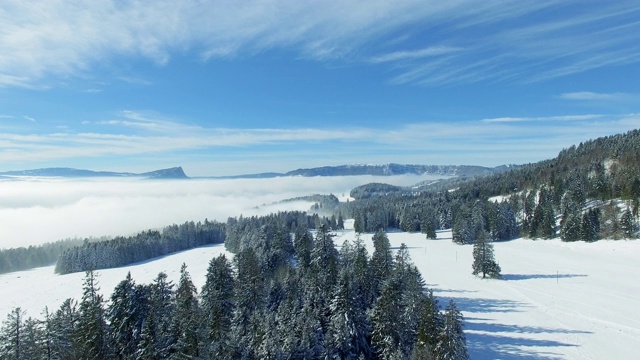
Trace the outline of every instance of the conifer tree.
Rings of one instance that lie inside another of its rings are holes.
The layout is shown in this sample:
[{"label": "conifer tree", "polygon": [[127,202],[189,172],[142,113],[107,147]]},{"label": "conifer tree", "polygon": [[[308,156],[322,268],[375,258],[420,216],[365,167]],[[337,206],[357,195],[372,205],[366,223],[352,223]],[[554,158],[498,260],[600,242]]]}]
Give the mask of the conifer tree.
[{"label": "conifer tree", "polygon": [[342,359],[356,359],[361,356],[368,358],[372,357],[368,340],[370,333],[369,324],[362,306],[363,296],[361,289],[355,283],[353,279],[353,275],[347,268],[343,268],[340,275],[333,298],[330,305],[331,314],[330,318],[327,342],[327,346],[332,349],[332,356]]},{"label": "conifer tree", "polygon": [[0,359],[15,359],[19,360],[24,358],[24,353],[25,347],[24,343],[25,337],[24,333],[25,329],[24,319],[25,313],[20,307],[16,307],[7,316],[6,320],[4,321],[0,330]]},{"label": "conifer tree", "polygon": [[142,287],[138,289],[129,272],[124,280],[119,283],[115,288],[111,298],[111,302],[107,313],[107,317],[110,324],[111,334],[111,340],[114,346],[117,351],[116,355],[122,359],[126,359],[133,358],[136,352],[142,331],[143,321],[147,316],[148,310],[148,296],[145,294],[140,294]]},{"label": "conifer tree", "polygon": [[458,309],[454,301],[450,300],[443,317],[443,324],[442,329],[438,337],[438,342],[435,347],[435,360],[467,360],[469,358],[466,346],[466,339],[462,328],[463,324],[463,317],[461,313]]},{"label": "conifer tree", "polygon": [[427,292],[426,297],[423,301],[420,322],[418,326],[416,343],[414,347],[414,359],[428,359],[433,357],[433,352],[438,342],[438,336],[442,330],[443,326],[443,317],[440,311],[437,300],[433,294],[433,292],[430,288]]},{"label": "conifer tree", "polygon": [[206,281],[200,295],[201,296],[203,328],[207,345],[207,352],[209,357],[214,358],[224,358],[229,356],[231,323],[233,315],[233,298],[234,280],[231,265],[223,253],[210,261],[206,276]]},{"label": "conifer tree", "polygon": [[67,359],[74,359],[81,358],[80,350],[77,342],[76,333],[80,315],[77,307],[77,303],[72,299],[66,299],[61,305],[57,311],[52,316],[48,326],[51,340],[51,348],[52,358]]},{"label": "conifer tree", "polygon": [[623,213],[620,219],[620,229],[622,233],[625,238],[632,238],[634,233],[634,223],[633,216],[631,211],[628,207]]},{"label": "conifer tree", "polygon": [[79,314],[77,327],[75,333],[76,343],[83,359],[104,359],[108,357],[109,344],[108,339],[108,328],[105,320],[104,301],[102,295],[100,294],[96,275],[92,270],[86,272],[83,284],[83,294],[79,306]]},{"label": "conifer tree", "polygon": [[171,330],[173,324],[176,305],[175,301],[174,284],[170,281],[168,281],[166,273],[160,272],[156,277],[150,287],[149,298],[149,314],[144,324],[142,337],[137,350],[138,354],[143,353],[151,358],[167,358],[174,347],[177,339]]},{"label": "conifer tree", "polygon": [[473,248],[473,255],[472,274],[475,275],[482,274],[482,278],[500,278],[500,274],[501,270],[494,257],[493,245],[487,237],[486,232],[480,232],[480,233]]},{"label": "conifer tree", "polygon": [[374,249],[371,260],[370,265],[373,275],[372,281],[373,281],[372,287],[377,297],[380,293],[382,285],[390,276],[393,268],[393,257],[389,240],[385,232],[380,230],[374,234],[372,238]]},{"label": "conifer tree", "polygon": [[198,358],[200,355],[200,341],[199,337],[200,311],[196,288],[192,281],[189,273],[186,268],[186,264],[183,263],[180,270],[180,278],[175,295],[175,313],[172,331],[176,337],[175,350],[175,355],[179,358]]}]

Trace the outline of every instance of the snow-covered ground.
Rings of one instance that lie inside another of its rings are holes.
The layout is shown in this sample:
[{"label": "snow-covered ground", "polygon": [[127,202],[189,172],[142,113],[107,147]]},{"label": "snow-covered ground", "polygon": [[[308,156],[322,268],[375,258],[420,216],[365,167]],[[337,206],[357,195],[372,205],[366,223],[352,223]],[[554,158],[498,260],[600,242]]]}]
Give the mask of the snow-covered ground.
[{"label": "snow-covered ground", "polygon": [[[64,275],[54,275],[54,266],[48,266],[25,271],[14,272],[0,275],[0,288],[2,292],[0,299],[0,320],[13,309],[17,307],[27,311],[27,316],[42,318],[41,314],[46,306],[52,311],[56,311],[65,299],[72,298],[79,301],[82,295],[82,282],[85,276],[84,272]],[[206,272],[211,259],[223,253],[230,259],[234,256],[227,252],[222,244],[218,244],[189,250],[125,267],[96,271],[99,286],[102,294],[108,299],[116,285],[126,277],[127,272],[131,272],[132,277],[136,283],[143,284],[151,283],[160,272],[165,272],[170,280],[177,284],[181,265],[185,263],[195,285],[200,290],[204,284]]]},{"label": "snow-covered ground", "polygon": [[[465,326],[469,351],[472,359],[635,359],[640,345],[640,283],[637,278],[640,259],[640,241],[600,241],[593,243],[564,243],[558,240],[537,241],[522,239],[494,244],[495,254],[502,268],[504,280],[485,280],[471,276],[472,247],[452,244],[450,232],[440,232],[437,240],[425,240],[423,234],[392,233],[387,234],[394,248],[403,243],[407,244],[412,259],[423,275],[426,282],[439,298],[442,307],[453,297],[465,316]],[[336,239],[337,244],[355,237],[354,232],[345,232]],[[362,236],[372,251],[371,234]]]},{"label": "snow-covered ground", "polygon": [[[439,232],[437,240],[426,240],[423,234],[392,232],[388,234],[394,250],[402,243],[407,244],[413,261],[421,271],[428,286],[434,289],[442,307],[453,297],[463,312],[469,351],[472,359],[635,359],[640,345],[640,284],[637,278],[640,260],[640,241],[600,241],[593,243],[564,243],[558,240],[537,241],[522,239],[495,244],[495,255],[502,268],[504,280],[482,280],[471,275],[472,247],[452,244],[450,232]],[[65,298],[80,298],[83,274],[54,275],[52,266],[37,269],[0,275],[0,314],[7,314],[13,307],[20,306],[31,316],[38,317],[46,304],[54,311]],[[185,262],[196,286],[201,289],[209,260],[225,250],[219,245],[195,249],[128,267],[99,271],[99,282],[104,295],[109,297],[115,285],[130,271],[136,283],[150,283],[159,271],[165,271],[174,282],[178,281],[180,265]],[[356,238],[354,231],[343,231],[335,237],[336,245]],[[372,254],[371,233],[362,236]]]}]

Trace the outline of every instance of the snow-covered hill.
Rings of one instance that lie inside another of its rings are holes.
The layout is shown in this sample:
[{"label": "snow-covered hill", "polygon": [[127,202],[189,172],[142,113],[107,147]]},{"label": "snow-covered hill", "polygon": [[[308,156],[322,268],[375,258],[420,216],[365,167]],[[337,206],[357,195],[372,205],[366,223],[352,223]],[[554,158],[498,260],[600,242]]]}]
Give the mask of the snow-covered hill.
[{"label": "snow-covered hill", "polygon": [[[433,288],[442,306],[451,298],[455,299],[464,315],[469,352],[472,359],[632,359],[640,345],[640,284],[636,276],[640,255],[640,241],[610,241],[563,243],[558,240],[538,241],[522,239],[495,244],[495,254],[503,270],[504,280],[482,280],[471,275],[472,247],[452,244],[450,232],[440,232],[437,240],[425,240],[424,235],[393,232],[388,234],[392,246],[396,250],[402,242],[407,244],[413,261],[421,271],[428,286]],[[3,295],[0,299],[0,314],[6,314],[14,307],[19,306],[27,310],[27,315],[39,317],[45,305],[54,310],[67,297],[80,298],[83,274],[53,275],[53,266],[33,270],[0,275],[0,287]],[[224,251],[224,246],[219,245],[190,250],[152,261],[127,267],[99,271],[99,282],[104,296],[109,296],[114,287],[130,270],[137,283],[149,283],[161,271],[165,271],[174,282],[178,281],[180,265],[185,262],[196,286],[201,289],[209,260]],[[357,237],[353,231],[338,232],[335,241],[337,245]],[[363,238],[372,254],[371,234],[363,234]]]}]

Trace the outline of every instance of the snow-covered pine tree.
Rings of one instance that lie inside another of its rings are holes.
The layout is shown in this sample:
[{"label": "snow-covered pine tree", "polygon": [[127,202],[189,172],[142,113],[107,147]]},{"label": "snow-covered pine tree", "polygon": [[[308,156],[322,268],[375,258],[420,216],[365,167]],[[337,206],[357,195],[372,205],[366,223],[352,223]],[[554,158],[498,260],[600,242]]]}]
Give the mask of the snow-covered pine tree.
[{"label": "snow-covered pine tree", "polygon": [[466,344],[466,338],[463,331],[463,317],[452,298],[444,312],[442,329],[438,337],[438,341],[434,350],[436,360],[465,360],[469,359]]},{"label": "snow-covered pine tree", "polygon": [[178,358],[198,358],[200,354],[200,343],[199,332],[201,315],[200,312],[196,288],[192,281],[189,273],[186,268],[186,264],[183,263],[180,270],[180,278],[175,295],[175,312],[172,331],[176,339],[175,348],[175,352]]},{"label": "snow-covered pine tree", "polygon": [[96,275],[91,269],[85,273],[85,278],[83,282],[83,294],[79,306],[79,316],[77,320],[77,325],[75,333],[75,344],[77,345],[83,359],[104,359],[108,357],[109,344],[108,341],[108,328],[105,319],[104,300],[99,291]]},{"label": "snow-covered pine tree", "polygon": [[427,354],[432,355],[436,345],[438,342],[438,336],[442,330],[443,324],[443,317],[438,305],[438,301],[433,294],[433,290],[429,289],[426,297],[423,301],[420,322],[417,329],[417,337],[416,344],[414,347],[414,355],[417,351],[421,354],[419,358],[428,358]]},{"label": "snow-covered pine tree", "polygon": [[383,282],[390,276],[393,265],[393,256],[391,250],[391,246],[388,237],[384,231],[379,231],[374,234],[372,239],[374,247],[374,251],[370,263],[370,268],[373,273],[373,282],[372,287],[374,291],[374,296],[379,296]]},{"label": "snow-covered pine tree", "polygon": [[50,333],[52,358],[57,359],[74,359],[81,358],[77,344],[75,335],[77,331],[79,312],[77,308],[77,303],[72,299],[66,299],[61,305],[57,311],[52,315],[48,325],[48,332]]},{"label": "snow-covered pine tree", "polygon": [[[147,304],[148,299],[141,299],[136,296],[136,286],[131,276],[130,272],[128,272],[126,278],[119,283],[115,288],[111,296],[111,301],[107,311],[107,319],[110,324],[111,334],[111,340],[116,350],[116,355],[121,358],[130,358],[135,354],[140,335],[142,328],[142,321],[147,315]],[[135,303],[140,300],[140,303]]]},{"label": "snow-covered pine tree", "polygon": [[0,330],[0,359],[23,359],[23,354],[24,346],[23,342],[24,338],[24,320],[25,312],[19,307],[15,308],[9,313]]},{"label": "snow-covered pine tree", "polygon": [[24,323],[22,346],[22,355],[21,359],[31,359],[36,360],[41,359],[45,359],[46,350],[45,335],[41,322],[33,318],[29,317]]},{"label": "snow-covered pine tree", "polygon": [[223,253],[210,261],[206,276],[206,281],[200,295],[204,329],[207,346],[206,351],[211,358],[225,358],[229,356],[231,323],[233,315],[233,298],[234,284],[233,273],[230,263]]},{"label": "snow-covered pine tree", "polygon": [[176,341],[175,337],[171,332],[171,328],[175,311],[175,303],[174,284],[167,279],[166,273],[160,272],[156,277],[150,287],[149,314],[143,327],[143,333],[141,341],[138,346],[138,353],[143,352],[151,358],[167,358]]},{"label": "snow-covered pine tree", "polygon": [[495,260],[494,255],[493,245],[490,241],[486,232],[480,231],[473,248],[473,255],[472,274],[475,275],[482,274],[482,278],[501,278],[501,271],[500,267]]},{"label": "snow-covered pine tree", "polygon": [[367,358],[372,356],[368,340],[370,333],[370,326],[362,305],[363,297],[362,290],[356,285],[351,272],[345,267],[343,267],[332,299],[330,305],[331,314],[329,324],[328,334],[326,339],[327,347],[332,349],[332,356],[342,359],[356,359],[360,356]]},{"label": "snow-covered pine tree", "polygon": [[634,233],[634,222],[633,215],[630,209],[628,207],[623,213],[620,219],[620,229],[624,238],[632,238]]}]

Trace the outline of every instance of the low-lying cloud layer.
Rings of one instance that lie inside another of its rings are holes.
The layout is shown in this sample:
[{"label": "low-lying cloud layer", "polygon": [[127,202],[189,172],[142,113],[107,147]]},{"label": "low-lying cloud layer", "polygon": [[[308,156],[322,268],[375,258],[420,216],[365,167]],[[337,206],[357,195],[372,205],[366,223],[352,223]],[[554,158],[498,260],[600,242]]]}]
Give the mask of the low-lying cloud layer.
[{"label": "low-lying cloud layer", "polygon": [[0,215],[3,224],[0,228],[0,248],[6,248],[35,245],[67,238],[129,235],[144,230],[187,221],[202,221],[206,218],[210,220],[225,221],[229,217],[267,213],[285,209],[307,210],[311,204],[301,202],[282,204],[273,204],[281,200],[318,193],[323,194],[333,193],[340,198],[347,196],[353,187],[371,182],[384,182],[396,185],[411,185],[428,178],[417,176],[374,177],[370,176],[352,176],[348,177],[294,177],[267,179],[148,181],[136,179],[84,179],[80,180],[58,179],[25,179],[0,181]]}]

